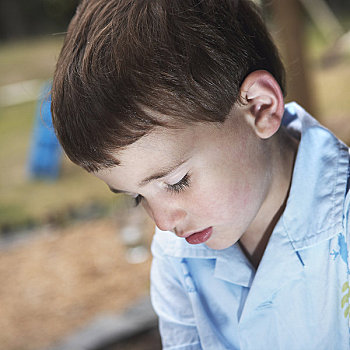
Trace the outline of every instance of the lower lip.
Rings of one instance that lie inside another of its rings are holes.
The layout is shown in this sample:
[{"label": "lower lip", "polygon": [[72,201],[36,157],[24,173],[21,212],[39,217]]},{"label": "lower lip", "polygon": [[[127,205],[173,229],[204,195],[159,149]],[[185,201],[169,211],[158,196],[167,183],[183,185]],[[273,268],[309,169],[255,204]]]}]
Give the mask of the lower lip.
[{"label": "lower lip", "polygon": [[188,243],[193,244],[198,244],[206,242],[211,236],[214,228],[210,227],[198,232],[197,232],[185,238]]}]

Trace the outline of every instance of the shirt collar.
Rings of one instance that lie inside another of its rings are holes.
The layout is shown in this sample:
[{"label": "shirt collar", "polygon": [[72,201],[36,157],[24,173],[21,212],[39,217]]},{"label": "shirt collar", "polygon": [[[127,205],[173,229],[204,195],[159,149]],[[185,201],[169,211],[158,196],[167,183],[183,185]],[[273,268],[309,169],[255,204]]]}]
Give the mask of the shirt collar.
[{"label": "shirt collar", "polygon": [[250,287],[255,275],[255,271],[237,243],[232,246],[222,250],[215,250],[208,247],[204,244],[192,245],[189,244],[182,238],[177,237],[174,233],[167,231],[162,231],[157,228],[152,244],[152,252],[153,256],[170,256],[176,258],[193,258],[216,259],[214,275],[218,278],[233,283],[247,287]]},{"label": "shirt collar", "polygon": [[[299,147],[294,168],[290,192],[286,208],[273,233],[274,238],[271,243],[276,239],[283,241],[282,246],[291,248],[295,251],[312,246],[337,234],[342,231],[342,216],[347,179],[349,157],[348,148],[331,133],[295,103],[287,104],[283,120],[283,125],[291,134],[300,139]],[[177,237],[171,232],[167,232],[157,229],[152,246],[153,253],[171,256],[178,258],[200,258],[217,259],[215,273],[223,279],[245,286],[250,286],[255,273],[248,260],[240,249],[238,244],[223,250],[214,250],[203,244],[193,246],[187,243],[184,239]],[[298,263],[302,262],[294,252],[291,257]],[[227,273],[228,270],[235,273]]]},{"label": "shirt collar", "polygon": [[283,124],[292,132],[300,134],[300,142],[294,168],[291,187],[286,208],[281,219],[285,230],[295,250],[305,249],[331,237],[342,231],[343,208],[346,191],[349,157],[348,147],[340,141],[328,130],[322,126],[296,103],[291,103],[286,106]]}]

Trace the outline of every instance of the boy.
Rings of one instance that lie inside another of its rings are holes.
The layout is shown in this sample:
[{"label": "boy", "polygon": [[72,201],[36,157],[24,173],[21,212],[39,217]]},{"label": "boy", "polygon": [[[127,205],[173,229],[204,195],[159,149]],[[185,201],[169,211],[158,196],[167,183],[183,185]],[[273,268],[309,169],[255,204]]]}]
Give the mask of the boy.
[{"label": "boy", "polygon": [[56,69],[52,92],[53,121],[58,137],[70,159],[104,181],[114,193],[126,193],[142,204],[157,226],[152,248],[154,258],[151,275],[151,294],[154,307],[159,316],[163,348],[176,350],[205,349],[289,349],[349,349],[348,199],[346,199],[349,162],[348,149],[295,103],[283,108],[284,71],[276,49],[253,3],[245,0],[91,0],[83,1],[71,23]]}]

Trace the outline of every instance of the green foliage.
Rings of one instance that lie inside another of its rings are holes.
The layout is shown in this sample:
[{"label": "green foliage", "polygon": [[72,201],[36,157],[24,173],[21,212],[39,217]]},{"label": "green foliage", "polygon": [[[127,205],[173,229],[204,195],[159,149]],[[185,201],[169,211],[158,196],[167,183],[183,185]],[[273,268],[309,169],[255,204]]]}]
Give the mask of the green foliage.
[{"label": "green foliage", "polygon": [[349,301],[350,297],[350,292],[349,283],[347,282],[345,282],[342,288],[342,293],[345,293],[342,299],[341,304],[342,309],[344,309],[344,317],[347,318],[349,317],[350,305]]},{"label": "green foliage", "polygon": [[35,79],[44,80],[49,79],[53,74],[55,65],[63,40],[63,35],[48,35],[39,38],[16,41],[0,44],[0,86],[7,84],[15,83],[23,81]]}]

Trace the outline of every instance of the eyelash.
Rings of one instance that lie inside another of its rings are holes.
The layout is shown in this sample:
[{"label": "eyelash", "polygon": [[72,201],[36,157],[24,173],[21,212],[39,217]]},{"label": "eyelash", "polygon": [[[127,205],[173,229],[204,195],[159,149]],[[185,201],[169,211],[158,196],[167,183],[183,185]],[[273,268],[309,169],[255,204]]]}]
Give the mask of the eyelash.
[{"label": "eyelash", "polygon": [[134,206],[137,207],[141,202],[143,198],[143,196],[141,195],[137,195],[134,199]]},{"label": "eyelash", "polygon": [[188,172],[180,181],[175,184],[171,185],[167,185],[166,190],[173,193],[178,193],[182,191],[183,191],[190,186],[190,176]]},{"label": "eyelash", "polygon": [[[183,191],[190,186],[190,176],[188,172],[180,181],[172,185],[167,185],[166,190],[173,193],[179,193],[182,191]],[[143,196],[141,195],[139,195],[134,198],[134,206],[137,207],[141,202],[143,198]]]}]

